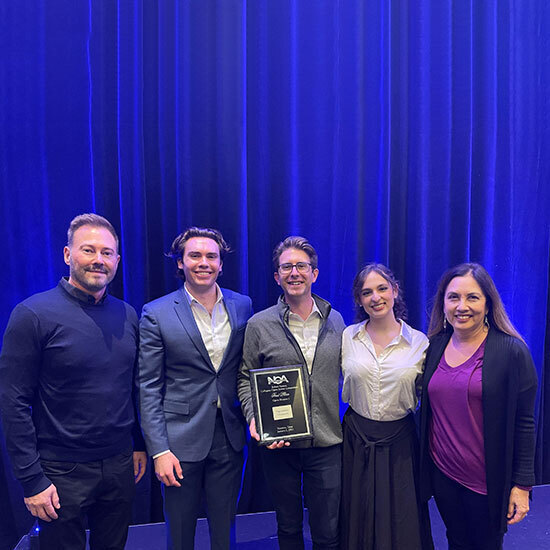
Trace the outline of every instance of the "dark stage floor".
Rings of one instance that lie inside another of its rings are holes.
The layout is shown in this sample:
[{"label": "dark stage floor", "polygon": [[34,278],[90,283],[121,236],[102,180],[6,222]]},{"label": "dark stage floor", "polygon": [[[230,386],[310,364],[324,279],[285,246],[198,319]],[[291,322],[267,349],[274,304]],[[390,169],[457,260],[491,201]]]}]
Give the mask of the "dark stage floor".
[{"label": "dark stage floor", "polygon": [[[534,487],[533,500],[530,513],[524,521],[517,525],[510,528],[505,538],[504,550],[550,550],[550,485]],[[278,549],[276,534],[276,523],[273,511],[265,513],[238,515],[236,524],[237,550],[274,550]],[[164,523],[155,524],[131,526],[126,550],[165,550],[165,544],[164,539],[165,531]],[[436,550],[443,550],[447,548],[444,526],[432,499],[430,503],[430,510],[432,521],[432,529]],[[195,550],[206,550],[210,549],[208,530],[206,520],[199,520],[197,529]],[[311,550],[311,542],[307,522],[307,510],[304,519],[306,527],[306,548]],[[30,548],[28,537],[21,541],[15,550],[26,550]]]}]

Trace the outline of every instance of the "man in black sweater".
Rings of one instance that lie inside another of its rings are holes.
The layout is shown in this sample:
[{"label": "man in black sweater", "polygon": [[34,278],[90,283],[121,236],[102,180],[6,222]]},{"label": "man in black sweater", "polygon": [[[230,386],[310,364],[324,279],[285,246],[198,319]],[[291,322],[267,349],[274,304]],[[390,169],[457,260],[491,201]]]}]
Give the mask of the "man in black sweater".
[{"label": "man in black sweater", "polygon": [[106,288],[115,275],[119,261],[118,238],[112,225],[103,217],[93,214],[83,214],[73,219],[68,230],[68,242],[64,250],[64,258],[71,274],[51,290],[34,295],[17,305],[12,313],[5,333],[0,360],[0,413],[8,450],[16,476],[22,485],[27,509],[40,520],[40,549],[85,549],[84,516],[88,517],[91,549],[124,549],[130,519],[134,486],[144,473],[146,461],[144,450],[143,440],[135,420],[133,400],[133,383],[137,344],[137,315],[132,307],[108,294]]}]

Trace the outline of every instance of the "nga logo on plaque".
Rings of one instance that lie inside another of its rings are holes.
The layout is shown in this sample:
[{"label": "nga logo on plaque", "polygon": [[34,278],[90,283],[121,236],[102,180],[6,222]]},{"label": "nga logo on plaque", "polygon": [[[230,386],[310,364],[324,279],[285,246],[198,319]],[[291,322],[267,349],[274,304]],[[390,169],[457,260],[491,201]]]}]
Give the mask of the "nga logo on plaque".
[{"label": "nga logo on plaque", "polygon": [[268,384],[273,384],[278,385],[284,383],[289,383],[289,381],[286,376],[287,375],[273,375],[267,377]]}]

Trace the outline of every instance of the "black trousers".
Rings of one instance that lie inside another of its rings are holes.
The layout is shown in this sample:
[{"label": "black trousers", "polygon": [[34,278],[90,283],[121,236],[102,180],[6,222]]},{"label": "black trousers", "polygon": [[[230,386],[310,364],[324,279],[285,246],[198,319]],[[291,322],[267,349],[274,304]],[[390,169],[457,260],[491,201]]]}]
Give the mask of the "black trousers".
[{"label": "black trousers", "polygon": [[197,462],[180,462],[184,478],[180,481],[181,487],[163,487],[165,516],[167,524],[167,549],[172,550],[193,550],[196,524],[199,513],[203,491],[205,496],[211,544],[211,548],[217,550],[226,550],[235,546],[235,532],[234,527],[236,508],[241,482],[243,459],[242,452],[235,452],[227,438],[221,414],[218,412],[211,449],[205,459]]},{"label": "black trousers", "polygon": [[470,490],[444,475],[436,466],[432,464],[432,486],[437,507],[446,526],[446,533],[450,550],[501,550],[502,548],[504,534],[492,526],[489,517],[488,499],[486,495],[481,495]]},{"label": "black trousers", "polygon": [[133,453],[129,451],[103,460],[84,463],[41,461],[44,472],[56,487],[60,501],[60,508],[57,512],[59,518],[48,523],[39,519],[40,529],[39,538],[41,550],[84,550],[86,545],[85,520],[87,516],[90,533],[90,550],[123,550],[125,545],[132,512],[132,504],[134,493]]},{"label": "black trousers", "polygon": [[339,548],[339,511],[341,491],[341,444],[336,446],[300,449],[285,448],[272,450],[263,448],[261,453],[264,472],[269,486],[277,516],[279,546],[281,550],[304,550],[303,527],[302,479],[305,505],[309,511],[309,522],[314,550],[330,550]]}]

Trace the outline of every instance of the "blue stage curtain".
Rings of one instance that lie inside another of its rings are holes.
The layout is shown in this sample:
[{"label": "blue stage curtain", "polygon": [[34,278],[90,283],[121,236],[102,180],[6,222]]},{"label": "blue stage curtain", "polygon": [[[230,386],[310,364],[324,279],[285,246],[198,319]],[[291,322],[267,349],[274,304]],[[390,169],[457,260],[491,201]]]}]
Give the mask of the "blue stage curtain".
[{"label": "blue stage curtain", "polygon": [[[191,0],[86,2],[7,0],[0,3],[0,224],[4,245],[0,323],[1,332],[14,305],[29,295],[53,286],[66,271],[61,253],[69,220],[78,213],[95,210],[109,218],[120,231],[123,258],[112,291],[136,307],[175,288],[172,264],[163,256],[175,234],[191,224],[218,227],[236,250],[226,261],[221,284],[251,295],[256,311],[273,304],[279,292],[272,275],[271,252],[275,244],[290,233],[307,235],[319,252],[321,273],[315,288],[352,322],[351,280],[362,263],[375,260],[389,264],[403,283],[412,324],[425,330],[430,299],[445,268],[467,260],[482,262],[494,277],[511,317],[531,348],[542,382],[537,468],[540,481],[550,482],[549,415],[542,405],[550,396],[550,382],[544,379],[544,342],[549,329],[550,6],[546,0],[517,1],[285,0]],[[5,486],[14,501],[20,499],[3,450]],[[250,508],[261,507],[251,495]]]}]

